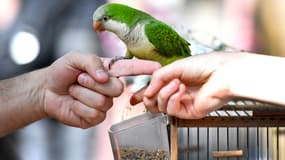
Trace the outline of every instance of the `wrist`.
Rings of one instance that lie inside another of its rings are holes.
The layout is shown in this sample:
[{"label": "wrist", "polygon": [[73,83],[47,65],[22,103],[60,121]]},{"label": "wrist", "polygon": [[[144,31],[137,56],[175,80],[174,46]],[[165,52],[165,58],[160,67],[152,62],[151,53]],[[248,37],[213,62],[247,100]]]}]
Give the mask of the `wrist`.
[{"label": "wrist", "polygon": [[231,61],[231,65],[227,66],[228,67],[230,71],[228,72],[229,78],[229,89],[232,96],[237,98],[256,99],[260,92],[260,89],[264,86],[259,84],[261,83],[263,76],[264,78],[264,73],[267,73],[274,72],[274,70],[268,70],[268,68],[266,64],[274,63],[275,62],[270,62],[269,57],[262,55],[251,53],[242,52],[237,54],[238,55],[232,63]]},{"label": "wrist", "polygon": [[217,53],[216,58],[219,59],[215,61],[219,63],[217,63],[214,72],[213,72],[215,79],[217,85],[216,88],[219,89],[217,95],[220,95],[220,98],[226,100],[224,101],[228,101],[236,97],[240,97],[241,94],[238,88],[241,86],[244,80],[245,79],[244,74],[246,71],[251,65],[251,63],[248,63],[248,53],[224,52],[219,52],[221,53]]},{"label": "wrist", "polygon": [[34,99],[34,100],[31,105],[32,106],[34,107],[35,114],[39,116],[37,117],[40,119],[47,117],[47,115],[44,109],[44,105],[46,92],[46,88],[48,71],[47,67],[30,73],[31,75],[32,73],[31,78],[32,80],[29,81],[32,83],[34,83],[34,85],[31,89],[29,96],[29,99]]}]

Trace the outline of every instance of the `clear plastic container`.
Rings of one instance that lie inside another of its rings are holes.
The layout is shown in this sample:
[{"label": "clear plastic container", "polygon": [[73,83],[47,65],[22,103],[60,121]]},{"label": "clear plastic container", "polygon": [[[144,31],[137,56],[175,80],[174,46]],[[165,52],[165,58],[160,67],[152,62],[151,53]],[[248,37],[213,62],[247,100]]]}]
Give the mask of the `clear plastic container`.
[{"label": "clear plastic container", "polygon": [[138,116],[124,121],[117,124],[112,125],[109,131],[110,138],[115,160],[169,160],[169,140],[168,136],[167,127],[168,120],[166,115],[162,114],[156,114],[156,115],[149,113],[145,113]]}]

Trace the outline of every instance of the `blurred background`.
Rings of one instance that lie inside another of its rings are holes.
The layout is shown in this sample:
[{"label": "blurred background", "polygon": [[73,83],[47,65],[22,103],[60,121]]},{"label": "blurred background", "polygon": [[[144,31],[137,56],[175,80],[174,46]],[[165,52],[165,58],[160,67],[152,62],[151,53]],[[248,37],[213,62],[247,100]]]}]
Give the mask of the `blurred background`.
[{"label": "blurred background", "polygon": [[[102,0],[83,0],[79,1],[73,0],[0,0],[0,79],[8,78],[49,65],[56,59],[70,51],[79,51],[88,54],[96,54],[100,56],[111,57],[125,54],[125,46],[112,33],[103,33],[97,36],[92,29],[92,13],[100,5],[106,2]],[[112,2],[123,3],[145,11],[157,18],[177,28],[186,34],[188,30],[203,32],[214,36],[231,46],[240,50],[248,51],[279,56],[285,56],[285,13],[285,1],[279,0],[169,0],[160,1],[144,0],[139,1],[123,0],[112,0]],[[32,124],[14,133],[0,139],[0,159],[21,160],[89,160],[113,159],[107,132],[110,125],[123,119],[122,117],[127,117],[134,114],[124,109],[130,106],[128,99],[130,93],[126,92],[114,101],[118,102],[108,114],[107,119],[99,125],[89,129],[83,130],[65,126],[52,119],[46,119]]]}]

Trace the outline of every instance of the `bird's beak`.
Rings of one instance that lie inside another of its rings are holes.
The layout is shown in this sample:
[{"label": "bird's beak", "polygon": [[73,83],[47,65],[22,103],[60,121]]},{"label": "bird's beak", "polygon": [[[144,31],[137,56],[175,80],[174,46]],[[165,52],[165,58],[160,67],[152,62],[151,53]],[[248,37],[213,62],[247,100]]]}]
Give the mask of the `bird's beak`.
[{"label": "bird's beak", "polygon": [[96,21],[96,22],[93,23],[93,28],[97,33],[100,32],[104,31],[105,29],[101,22]]}]

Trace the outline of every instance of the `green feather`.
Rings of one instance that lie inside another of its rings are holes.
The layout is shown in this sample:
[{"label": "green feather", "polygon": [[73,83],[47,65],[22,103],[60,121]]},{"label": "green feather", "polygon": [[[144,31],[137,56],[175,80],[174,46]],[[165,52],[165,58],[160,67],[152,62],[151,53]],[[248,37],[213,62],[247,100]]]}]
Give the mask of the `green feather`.
[{"label": "green feather", "polygon": [[157,52],[158,52],[163,56],[167,58],[172,59],[168,61],[170,61],[186,57],[191,56],[191,52],[189,47],[190,43],[188,42],[180,36],[177,32],[167,25],[157,20],[153,20],[146,24],[145,27],[145,33],[148,38],[148,39],[154,46]]}]

